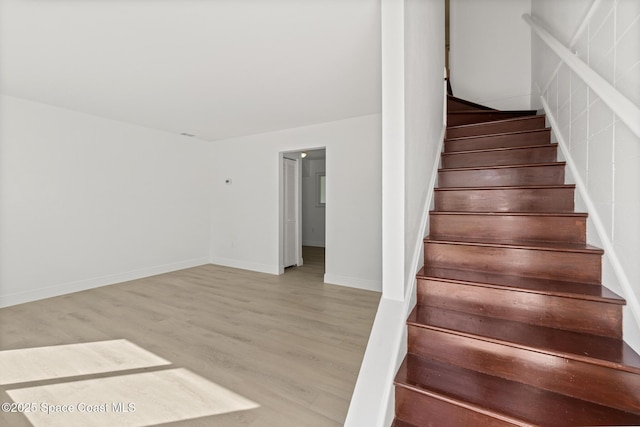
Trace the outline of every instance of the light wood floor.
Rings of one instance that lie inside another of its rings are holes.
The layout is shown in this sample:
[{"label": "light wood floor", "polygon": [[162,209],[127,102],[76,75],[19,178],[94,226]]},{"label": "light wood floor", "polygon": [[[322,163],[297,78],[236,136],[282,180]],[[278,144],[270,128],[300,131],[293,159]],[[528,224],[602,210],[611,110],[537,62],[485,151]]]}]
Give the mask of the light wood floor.
[{"label": "light wood floor", "polygon": [[[337,426],[343,424],[379,299],[379,293],[323,284],[324,252],[316,248],[304,248],[305,265],[288,269],[284,275],[275,276],[210,265],[203,266],[2,309],[0,313],[0,350],[125,339],[171,362],[173,367],[185,368],[260,405],[254,409],[164,424],[168,426]],[[0,413],[0,425],[29,426],[29,422],[21,415]],[[25,384],[0,387],[0,401],[12,402],[6,391]],[[39,381],[37,385],[69,380]]]}]

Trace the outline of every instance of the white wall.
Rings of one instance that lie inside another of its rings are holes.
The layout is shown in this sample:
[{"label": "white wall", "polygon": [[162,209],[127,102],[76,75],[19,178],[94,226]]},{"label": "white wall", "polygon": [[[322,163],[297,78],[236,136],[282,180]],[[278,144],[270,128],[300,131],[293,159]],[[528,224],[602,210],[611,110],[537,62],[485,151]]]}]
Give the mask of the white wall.
[{"label": "white wall", "polygon": [[[372,115],[323,124],[212,142],[210,168],[214,171],[212,187],[212,209],[211,250],[213,263],[275,274],[280,271],[279,241],[279,152],[326,147],[327,202],[326,207],[326,282],[381,291],[381,178],[380,115]],[[232,179],[232,185],[225,185],[225,179]]]},{"label": "white wall", "polygon": [[345,423],[346,427],[374,426],[389,427],[394,414],[393,378],[406,351],[406,319],[415,299],[414,285],[416,269],[421,263],[422,241],[427,225],[427,218],[443,134],[444,80],[444,0],[382,0],[383,116],[383,234],[384,238],[383,279],[383,293]]},{"label": "white wall", "polygon": [[[533,14],[537,16],[544,16],[549,27],[554,29],[554,35],[563,45],[568,45],[574,35],[575,32],[583,21],[590,7],[594,0],[533,0],[531,9]],[[538,39],[534,36],[532,40]]]},{"label": "white wall", "polygon": [[[638,300],[640,293],[640,186],[640,138],[634,135],[578,76],[564,65],[558,68],[559,59],[534,35],[533,52],[533,84],[536,99],[540,93],[547,106],[547,116],[557,124],[554,130],[573,173],[572,179],[580,186],[577,208],[584,211],[589,207],[588,242],[606,249],[603,261],[603,284],[626,298],[628,302],[625,312],[625,339],[636,348],[640,350],[640,334],[637,323],[640,319]],[[594,2],[577,2],[533,1],[532,15],[546,24],[551,33],[558,36],[565,43],[572,38],[584,21],[584,31],[578,35],[573,49],[581,59],[636,105],[640,105],[640,3],[635,0],[605,0],[597,3],[590,19],[585,19],[589,8]],[[570,21],[571,27],[567,28],[567,23],[558,21],[558,14],[579,17]]]},{"label": "white wall", "polygon": [[318,205],[318,173],[326,173],[326,159],[310,159],[306,158],[302,160],[302,245],[308,246],[325,247],[325,231],[326,207]]},{"label": "white wall", "polygon": [[423,239],[427,232],[428,211],[430,206],[437,173],[444,134],[443,84],[445,63],[444,26],[444,9],[442,1],[432,1],[406,0],[405,5],[405,202],[405,290],[413,287],[417,270],[422,266]]},{"label": "white wall", "polygon": [[531,12],[531,0],[451,0],[450,9],[450,77],[454,95],[458,97],[500,109],[528,109],[530,105],[531,57],[530,43],[531,39],[529,26],[521,19],[522,14]]},{"label": "white wall", "polygon": [[205,160],[206,146],[204,142],[2,95],[1,102],[2,126],[0,130],[0,305],[5,306],[206,263],[209,255],[208,240],[209,211],[207,186],[209,182]]},{"label": "white wall", "polygon": [[382,64],[382,205],[383,297],[399,301],[404,301],[404,266],[405,258],[404,247],[405,205],[404,201],[405,183],[404,171],[405,155],[405,40],[405,17],[404,8],[405,0],[381,0],[381,22],[382,38],[381,42]]}]

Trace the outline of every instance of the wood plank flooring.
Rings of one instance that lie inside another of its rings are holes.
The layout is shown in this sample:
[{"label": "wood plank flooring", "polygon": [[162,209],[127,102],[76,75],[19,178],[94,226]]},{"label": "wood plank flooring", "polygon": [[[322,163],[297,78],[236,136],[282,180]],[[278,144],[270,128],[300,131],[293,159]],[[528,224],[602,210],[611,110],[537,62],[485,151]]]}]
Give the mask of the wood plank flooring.
[{"label": "wood plank flooring", "polygon": [[[305,266],[288,269],[284,275],[276,276],[211,265],[207,265],[6,308],[0,310],[0,350],[7,350],[124,339],[170,362],[168,367],[154,367],[125,371],[124,374],[156,371],[160,369],[186,369],[257,404],[258,408],[167,423],[163,426],[338,426],[343,424],[380,297],[379,293],[323,284],[324,251],[317,248],[304,248]],[[11,402],[8,392],[21,388],[122,375],[122,371],[103,373],[0,386],[0,401]],[[23,415],[0,413],[0,424],[19,427],[32,425]]]}]

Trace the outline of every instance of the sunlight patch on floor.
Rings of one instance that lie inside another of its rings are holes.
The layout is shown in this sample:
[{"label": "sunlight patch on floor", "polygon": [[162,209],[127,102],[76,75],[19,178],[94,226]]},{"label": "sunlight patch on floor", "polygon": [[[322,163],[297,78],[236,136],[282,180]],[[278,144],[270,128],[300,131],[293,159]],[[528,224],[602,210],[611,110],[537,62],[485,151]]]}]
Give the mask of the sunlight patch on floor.
[{"label": "sunlight patch on floor", "polygon": [[42,407],[25,415],[34,426],[61,427],[145,426],[256,408],[260,405],[205,379],[185,369],[174,369],[40,386],[6,391],[15,402],[45,402],[53,413],[47,413]]},{"label": "sunlight patch on floor", "polygon": [[10,350],[0,351],[0,384],[11,384],[93,374],[167,365],[171,363],[140,347],[124,339],[116,340]]},{"label": "sunlight patch on floor", "polygon": [[[171,363],[126,340],[100,342],[0,351],[0,383],[11,385],[6,392],[16,405],[17,411],[25,416],[34,427],[86,427],[147,426],[258,408],[258,404],[202,377],[184,368],[170,367]],[[74,377],[91,374],[108,374],[99,378],[79,379]],[[55,380],[54,384],[32,385],[26,383],[43,380]],[[139,368],[156,369],[140,373],[127,373],[122,371]]]}]

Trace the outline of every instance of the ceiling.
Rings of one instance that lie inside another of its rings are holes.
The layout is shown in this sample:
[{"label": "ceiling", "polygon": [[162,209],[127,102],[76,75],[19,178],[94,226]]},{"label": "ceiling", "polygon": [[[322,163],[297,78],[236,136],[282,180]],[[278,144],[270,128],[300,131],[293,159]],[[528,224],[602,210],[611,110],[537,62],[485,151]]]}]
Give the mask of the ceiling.
[{"label": "ceiling", "polygon": [[304,160],[325,160],[326,158],[326,149],[319,149],[315,150],[306,150],[307,155]]},{"label": "ceiling", "polygon": [[376,113],[380,113],[380,0],[0,0],[0,90],[5,94],[117,120],[176,133],[190,133],[207,141],[301,126]]}]

